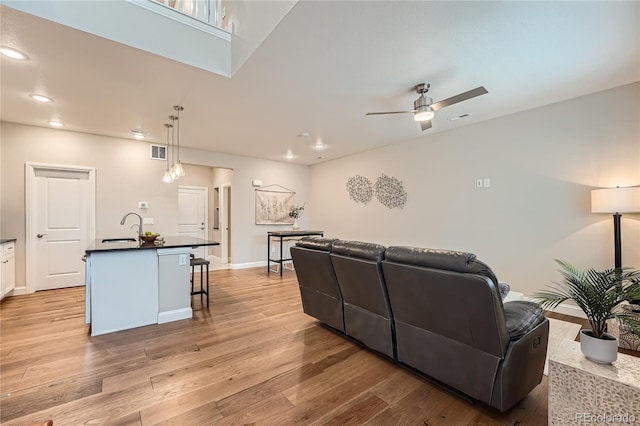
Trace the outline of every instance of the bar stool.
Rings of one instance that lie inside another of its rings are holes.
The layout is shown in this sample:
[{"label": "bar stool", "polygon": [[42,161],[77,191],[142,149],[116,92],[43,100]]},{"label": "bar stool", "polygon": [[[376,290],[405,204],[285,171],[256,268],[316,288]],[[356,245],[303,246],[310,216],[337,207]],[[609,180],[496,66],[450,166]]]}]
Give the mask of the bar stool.
[{"label": "bar stool", "polygon": [[[191,271],[191,295],[200,295],[201,303],[203,300],[203,295],[206,295],[206,301],[207,309],[209,306],[209,266],[210,262],[203,258],[195,258],[192,253],[190,261]],[[195,292],[194,285],[194,275],[196,266],[200,266],[200,290]],[[204,290],[203,283],[203,268],[206,267],[206,291]]]}]

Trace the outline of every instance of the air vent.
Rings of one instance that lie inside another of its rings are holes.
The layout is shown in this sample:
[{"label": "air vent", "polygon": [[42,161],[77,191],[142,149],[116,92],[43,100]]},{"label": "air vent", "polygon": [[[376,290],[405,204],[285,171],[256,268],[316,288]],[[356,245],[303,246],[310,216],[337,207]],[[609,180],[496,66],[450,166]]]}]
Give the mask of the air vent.
[{"label": "air vent", "polygon": [[162,160],[166,160],[167,158],[167,151],[166,146],[160,145],[153,145],[153,144],[149,147],[151,147],[151,159]]},{"label": "air vent", "polygon": [[461,119],[467,118],[471,116],[473,114],[467,113],[454,117],[450,118],[450,121],[455,121]]}]

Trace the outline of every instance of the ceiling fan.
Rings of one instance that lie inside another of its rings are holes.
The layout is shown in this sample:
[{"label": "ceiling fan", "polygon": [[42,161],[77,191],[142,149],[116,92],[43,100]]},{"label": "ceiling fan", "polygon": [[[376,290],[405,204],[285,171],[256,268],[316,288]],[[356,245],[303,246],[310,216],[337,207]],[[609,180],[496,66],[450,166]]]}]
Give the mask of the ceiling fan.
[{"label": "ceiling fan", "polygon": [[434,112],[440,109],[487,93],[489,92],[482,86],[476,88],[437,102],[433,103],[432,98],[425,96],[430,87],[430,83],[422,83],[415,86],[414,89],[420,96],[414,102],[414,109],[409,111],[372,112],[369,112],[364,115],[378,115],[395,114],[414,113],[414,120],[419,122],[423,131],[431,128],[431,120],[434,116]]}]

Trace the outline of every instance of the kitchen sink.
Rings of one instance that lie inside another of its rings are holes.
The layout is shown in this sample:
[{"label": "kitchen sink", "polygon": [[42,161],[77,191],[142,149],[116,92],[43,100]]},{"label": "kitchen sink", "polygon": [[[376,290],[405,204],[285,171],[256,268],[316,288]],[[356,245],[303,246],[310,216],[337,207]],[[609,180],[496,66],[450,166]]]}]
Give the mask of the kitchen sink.
[{"label": "kitchen sink", "polygon": [[102,239],[102,243],[121,243],[136,242],[136,239],[134,238],[129,238],[125,237],[123,238],[114,238]]}]

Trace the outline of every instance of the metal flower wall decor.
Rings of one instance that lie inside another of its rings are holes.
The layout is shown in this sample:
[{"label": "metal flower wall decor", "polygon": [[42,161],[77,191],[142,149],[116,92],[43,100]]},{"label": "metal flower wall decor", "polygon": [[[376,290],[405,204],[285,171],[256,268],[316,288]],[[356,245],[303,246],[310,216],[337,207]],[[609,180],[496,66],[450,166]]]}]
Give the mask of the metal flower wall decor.
[{"label": "metal flower wall decor", "polygon": [[397,207],[402,209],[407,201],[407,194],[401,181],[394,177],[392,177],[382,174],[377,180],[375,184],[374,190],[376,197],[381,204],[391,209]]},{"label": "metal flower wall decor", "polygon": [[347,179],[347,190],[351,199],[357,203],[361,203],[366,205],[372,199],[373,193],[373,189],[371,181],[367,178],[358,174]]},{"label": "metal flower wall decor", "polygon": [[402,182],[396,178],[382,174],[376,181],[375,185],[367,178],[360,175],[356,175],[348,178],[346,186],[348,192],[351,199],[358,203],[367,204],[371,199],[374,194],[379,202],[390,209],[395,208],[403,208],[407,200],[407,195]]}]

